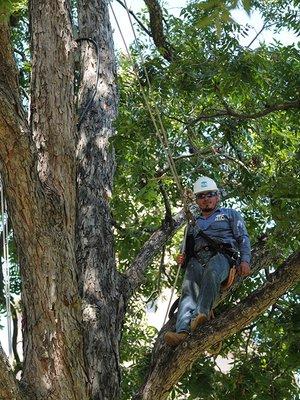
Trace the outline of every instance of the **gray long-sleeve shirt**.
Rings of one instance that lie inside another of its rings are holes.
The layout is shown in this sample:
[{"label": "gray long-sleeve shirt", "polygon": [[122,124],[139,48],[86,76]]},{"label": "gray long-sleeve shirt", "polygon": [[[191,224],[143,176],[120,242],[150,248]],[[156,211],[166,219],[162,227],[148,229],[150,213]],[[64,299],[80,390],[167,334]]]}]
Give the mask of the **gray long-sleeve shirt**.
[{"label": "gray long-sleeve shirt", "polygon": [[203,230],[206,234],[212,238],[227,244],[238,251],[240,254],[241,261],[244,261],[250,264],[251,254],[251,249],[249,237],[243,219],[240,214],[240,213],[233,209],[225,208],[218,208],[208,217],[198,216],[195,225],[189,227],[188,236],[191,235],[194,239],[194,251],[197,252],[207,245],[205,239],[197,234],[199,232],[199,228]]}]

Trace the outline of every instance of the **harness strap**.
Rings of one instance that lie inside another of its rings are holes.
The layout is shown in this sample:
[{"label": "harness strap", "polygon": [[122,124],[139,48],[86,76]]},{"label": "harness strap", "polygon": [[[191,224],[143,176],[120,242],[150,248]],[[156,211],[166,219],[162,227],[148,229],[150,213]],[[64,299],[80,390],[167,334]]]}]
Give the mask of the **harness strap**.
[{"label": "harness strap", "polygon": [[207,241],[208,245],[203,248],[207,247],[214,251],[218,253],[218,252],[221,253],[230,258],[231,261],[230,264],[235,263],[238,257],[238,253],[235,249],[231,247],[227,247],[225,244],[214,239],[207,235],[203,230],[199,229],[197,236],[201,236],[202,237]]}]

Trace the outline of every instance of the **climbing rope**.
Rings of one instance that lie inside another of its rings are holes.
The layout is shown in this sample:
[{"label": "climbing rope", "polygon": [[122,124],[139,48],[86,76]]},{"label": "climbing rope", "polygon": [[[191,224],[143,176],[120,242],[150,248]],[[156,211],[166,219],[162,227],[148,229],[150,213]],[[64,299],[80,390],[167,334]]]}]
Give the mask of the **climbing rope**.
[{"label": "climbing rope", "polygon": [[181,269],[181,265],[178,265],[177,271],[174,283],[171,290],[171,293],[168,304],[164,319],[163,323],[163,327],[165,325],[170,309],[173,297],[178,280],[179,276],[179,273]]},{"label": "climbing rope", "polygon": [[8,350],[8,354],[10,361],[12,358],[12,318],[10,300],[11,296],[10,289],[10,280],[9,257],[9,249],[8,242],[9,238],[8,225],[8,216],[7,205],[6,201],[4,197],[4,193],[3,184],[0,176],[0,189],[1,211],[2,237],[3,239],[3,267],[4,289],[4,294],[6,303],[7,323],[7,328]]},{"label": "climbing rope", "polygon": [[[170,310],[173,297],[175,289],[176,288],[179,276],[179,273],[181,269],[181,264],[178,264],[177,271],[174,283],[172,287],[171,293],[165,316],[164,318],[163,327],[165,324]],[[185,228],[184,237],[181,250],[181,253],[185,253],[186,248],[186,244],[188,231],[188,224]]]}]

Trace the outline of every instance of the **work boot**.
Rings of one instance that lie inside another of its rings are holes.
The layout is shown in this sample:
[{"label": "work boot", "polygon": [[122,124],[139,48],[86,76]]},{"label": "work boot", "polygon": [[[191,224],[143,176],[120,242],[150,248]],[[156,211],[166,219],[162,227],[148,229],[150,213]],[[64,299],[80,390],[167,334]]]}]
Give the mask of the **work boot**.
[{"label": "work boot", "polygon": [[200,313],[193,319],[192,319],[190,327],[191,327],[191,331],[194,332],[198,326],[204,324],[208,319],[208,318],[205,314],[201,313]]},{"label": "work boot", "polygon": [[175,347],[181,343],[188,337],[188,333],[186,332],[181,332],[177,333],[177,332],[168,331],[164,336],[164,339],[166,343],[170,346]]}]

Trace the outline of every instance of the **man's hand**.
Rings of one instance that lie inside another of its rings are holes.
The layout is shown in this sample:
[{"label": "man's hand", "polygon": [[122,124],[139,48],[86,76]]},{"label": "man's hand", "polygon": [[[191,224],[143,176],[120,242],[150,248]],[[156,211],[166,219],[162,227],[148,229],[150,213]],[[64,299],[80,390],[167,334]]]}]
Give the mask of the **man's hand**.
[{"label": "man's hand", "polygon": [[238,275],[243,276],[248,276],[250,273],[250,265],[246,262],[242,261],[238,267],[237,265],[237,271]]},{"label": "man's hand", "polygon": [[178,254],[176,258],[177,263],[182,266],[185,262],[185,253],[181,253],[183,254]]}]

